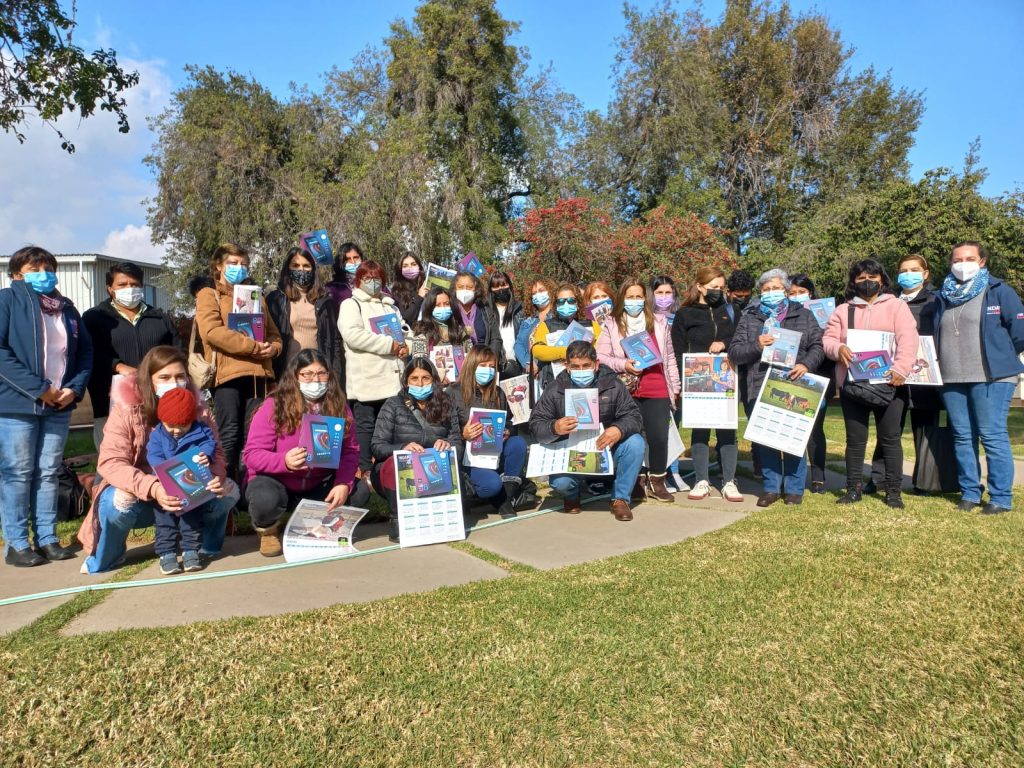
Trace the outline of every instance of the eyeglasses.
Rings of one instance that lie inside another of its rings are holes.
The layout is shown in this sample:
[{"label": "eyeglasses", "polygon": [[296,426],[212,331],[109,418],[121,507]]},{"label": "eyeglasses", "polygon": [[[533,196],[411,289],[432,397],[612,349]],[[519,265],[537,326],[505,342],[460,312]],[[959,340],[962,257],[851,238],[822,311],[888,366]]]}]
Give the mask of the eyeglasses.
[{"label": "eyeglasses", "polygon": [[310,382],[325,382],[329,380],[330,373],[326,371],[304,371],[298,373],[297,377],[300,381],[309,383]]}]

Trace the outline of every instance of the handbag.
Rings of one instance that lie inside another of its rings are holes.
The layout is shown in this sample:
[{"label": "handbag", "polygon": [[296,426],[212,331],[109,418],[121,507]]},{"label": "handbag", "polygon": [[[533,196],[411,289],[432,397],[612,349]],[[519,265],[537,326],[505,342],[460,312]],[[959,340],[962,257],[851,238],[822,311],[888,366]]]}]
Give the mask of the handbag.
[{"label": "handbag", "polygon": [[216,376],[216,352],[211,349],[211,360],[207,361],[203,353],[195,351],[197,323],[194,319],[190,337],[188,359],[188,373],[198,389],[202,390],[211,388],[214,384]]},{"label": "handbag", "polygon": [[638,390],[640,378],[638,375],[625,372],[617,374],[618,378],[623,383],[630,395],[635,395],[636,391]]},{"label": "handbag", "polygon": [[912,481],[914,486],[923,491],[939,493],[949,493],[959,490],[958,474],[952,469],[957,466],[952,427],[935,424],[924,427],[919,434],[915,434],[915,446],[916,458]]},{"label": "handbag", "polygon": [[[842,392],[848,398],[860,404],[873,408],[883,408],[889,406],[895,395],[895,387],[888,383],[878,384],[867,381],[848,381],[843,384]],[[848,307],[848,329],[852,329],[854,325],[854,308],[852,304]]]}]

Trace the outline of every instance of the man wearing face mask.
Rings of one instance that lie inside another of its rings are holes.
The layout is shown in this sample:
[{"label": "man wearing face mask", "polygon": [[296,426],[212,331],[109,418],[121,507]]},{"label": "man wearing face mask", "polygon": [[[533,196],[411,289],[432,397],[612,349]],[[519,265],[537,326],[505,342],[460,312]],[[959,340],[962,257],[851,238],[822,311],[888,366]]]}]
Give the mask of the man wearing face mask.
[{"label": "man wearing face mask", "polygon": [[[603,431],[596,442],[599,449],[611,449],[614,461],[613,489],[610,511],[617,521],[629,521],[633,519],[629,501],[644,459],[645,443],[641,435],[642,421],[640,409],[625,386],[611,369],[598,363],[596,350],[588,341],[573,341],[566,349],[567,370],[560,373],[544,391],[531,414],[529,426],[538,443],[549,444],[565,440],[577,427],[577,418],[565,416],[565,391],[570,388],[597,388],[599,393],[599,415]],[[580,488],[585,476],[574,474],[552,475],[548,480],[554,492],[563,497],[563,511],[569,515],[581,512]]]},{"label": "man wearing face mask", "polygon": [[94,363],[88,385],[94,420],[93,430],[96,449],[99,450],[110,406],[110,390],[113,376],[134,373],[146,352],[156,346],[169,345],[184,350],[184,345],[168,315],[159,309],[144,303],[143,272],[139,266],[126,262],[112,266],[105,276],[108,299],[83,313],[82,320],[93,341]]}]

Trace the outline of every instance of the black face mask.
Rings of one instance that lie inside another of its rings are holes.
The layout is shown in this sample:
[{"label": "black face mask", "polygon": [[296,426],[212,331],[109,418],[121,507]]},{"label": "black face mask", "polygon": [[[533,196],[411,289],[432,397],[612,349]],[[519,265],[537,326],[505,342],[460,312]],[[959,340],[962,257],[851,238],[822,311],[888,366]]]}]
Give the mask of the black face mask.
[{"label": "black face mask", "polygon": [[744,298],[737,298],[733,300],[733,304],[738,310],[742,310],[748,305],[750,301],[750,297],[746,297]]},{"label": "black face mask", "polygon": [[508,304],[511,300],[511,290],[507,288],[502,289],[497,289],[491,292],[495,301],[501,304]]},{"label": "black face mask", "polygon": [[313,283],[315,276],[314,272],[311,270],[289,270],[289,276],[292,282],[296,285],[303,288],[309,287]]},{"label": "black face mask", "polygon": [[705,295],[705,299],[709,306],[714,307],[719,307],[724,303],[725,299],[723,291],[719,289],[708,289]]},{"label": "black face mask", "polygon": [[877,295],[881,289],[881,284],[873,280],[862,280],[856,282],[854,287],[857,295],[862,298],[869,299]]}]

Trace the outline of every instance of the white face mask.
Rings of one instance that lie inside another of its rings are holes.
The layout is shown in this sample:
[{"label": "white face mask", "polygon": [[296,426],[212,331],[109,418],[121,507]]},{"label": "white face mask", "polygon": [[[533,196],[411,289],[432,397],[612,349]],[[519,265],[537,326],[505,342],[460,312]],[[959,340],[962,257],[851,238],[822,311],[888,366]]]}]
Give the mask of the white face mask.
[{"label": "white face mask", "polygon": [[958,262],[951,265],[951,271],[955,278],[960,282],[966,282],[971,280],[977,275],[981,268],[979,262]]},{"label": "white face mask", "polygon": [[134,309],[142,302],[144,295],[142,287],[128,287],[120,289],[114,291],[114,301],[125,308]]},{"label": "white face mask", "polygon": [[299,382],[299,387],[304,398],[310,401],[316,401],[321,399],[326,394],[328,386],[328,382]]},{"label": "white face mask", "polygon": [[154,387],[154,393],[158,399],[174,389],[187,387],[187,382],[169,381],[171,382],[161,382]]},{"label": "white face mask", "polygon": [[475,297],[475,291],[462,289],[456,291],[456,298],[461,304],[466,305],[472,302]]}]

